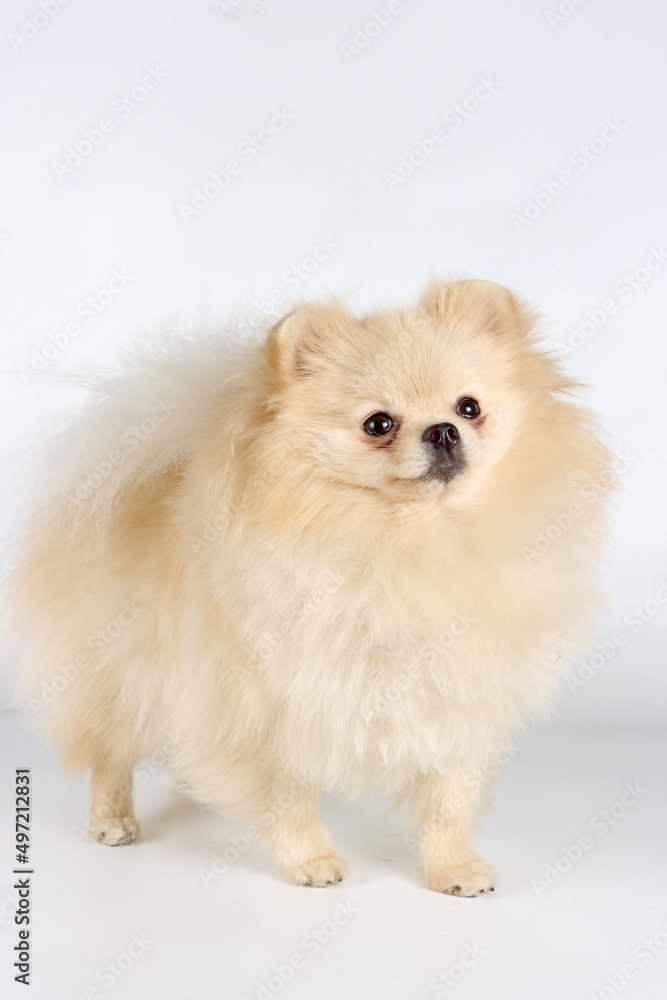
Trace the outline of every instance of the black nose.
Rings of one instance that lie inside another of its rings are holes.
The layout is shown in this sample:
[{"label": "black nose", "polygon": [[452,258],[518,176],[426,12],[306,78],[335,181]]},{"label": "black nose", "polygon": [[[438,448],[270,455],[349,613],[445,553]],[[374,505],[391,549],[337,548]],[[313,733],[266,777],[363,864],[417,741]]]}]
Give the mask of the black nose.
[{"label": "black nose", "polygon": [[441,423],[430,426],[426,429],[423,435],[423,440],[431,444],[437,449],[445,449],[448,453],[458,444],[460,436],[456,427],[450,423]]}]

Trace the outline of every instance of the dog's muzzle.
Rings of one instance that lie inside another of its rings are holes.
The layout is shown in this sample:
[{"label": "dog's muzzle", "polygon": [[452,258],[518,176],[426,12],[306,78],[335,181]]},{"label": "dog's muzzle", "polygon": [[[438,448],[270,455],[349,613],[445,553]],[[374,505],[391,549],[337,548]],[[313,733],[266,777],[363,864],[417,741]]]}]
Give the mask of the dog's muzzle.
[{"label": "dog's muzzle", "polygon": [[436,479],[445,483],[448,482],[463,470],[466,464],[463,445],[460,438],[460,434],[456,426],[450,423],[439,423],[427,427],[422,438],[428,451],[428,468],[421,478],[426,479]]}]

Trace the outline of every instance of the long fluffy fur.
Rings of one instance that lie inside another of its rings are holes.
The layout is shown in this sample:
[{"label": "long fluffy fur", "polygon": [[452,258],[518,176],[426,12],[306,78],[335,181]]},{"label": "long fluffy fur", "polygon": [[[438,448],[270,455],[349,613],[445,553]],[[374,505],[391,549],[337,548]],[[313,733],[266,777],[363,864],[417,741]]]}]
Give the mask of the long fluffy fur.
[{"label": "long fluffy fur", "polygon": [[[427,777],[450,773],[461,762],[480,769],[528,719],[543,718],[571,653],[590,633],[601,598],[599,571],[610,460],[590,413],[572,398],[577,388],[533,341],[534,315],[505,292],[483,282],[431,285],[419,306],[354,320],[340,305],[305,306],[267,337],[229,349],[229,329],[151,342],[93,385],[89,400],[64,432],[49,440],[37,503],[22,532],[10,599],[10,640],[25,664],[16,696],[28,720],[60,744],[65,769],[78,775],[95,768],[127,772],[141,757],[171,744],[171,768],[199,800],[255,818],[275,807],[276,791],[290,784],[355,794],[364,788],[413,803],[415,816]],[[328,423],[363,397],[373,364],[378,373],[372,389],[430,401],[438,387],[428,379],[445,354],[448,370],[470,372],[471,381],[497,383],[499,424],[482,429],[499,453],[442,490],[399,477],[412,455],[396,452],[391,476],[378,453],[358,475]],[[563,519],[573,504],[580,508],[543,553],[535,553],[535,538]]]}]

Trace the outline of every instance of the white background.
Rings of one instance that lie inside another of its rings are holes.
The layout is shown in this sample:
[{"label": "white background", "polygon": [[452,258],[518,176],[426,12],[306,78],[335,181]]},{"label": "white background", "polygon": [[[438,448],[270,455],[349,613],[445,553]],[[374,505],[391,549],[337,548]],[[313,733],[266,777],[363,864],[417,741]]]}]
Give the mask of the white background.
[{"label": "white background", "polygon": [[[540,307],[547,339],[585,383],[623,465],[608,574],[612,605],[598,642],[581,657],[588,683],[561,693],[551,734],[529,742],[528,760],[512,762],[484,834],[490,854],[520,834],[522,847],[505,864],[514,872],[505,899],[470,903],[430,896],[403,877],[398,898],[368,869],[362,881],[369,921],[320,956],[284,990],[295,996],[437,996],[426,984],[482,934],[488,954],[456,989],[459,996],[562,997],[602,990],[638,941],[666,925],[651,888],[658,881],[650,852],[658,793],[645,808],[641,829],[623,819],[627,851],[594,854],[601,885],[592,914],[585,863],[568,874],[569,893],[541,925],[530,881],[587,827],[590,817],[653,767],[657,736],[636,732],[665,724],[664,672],[665,566],[667,218],[665,135],[667,7],[656,0],[605,0],[525,2],[405,0],[381,29],[371,19],[387,2],[131,0],[70,0],[68,4],[5,1],[0,12],[3,182],[0,191],[3,465],[7,490],[0,515],[8,530],[16,513],[12,485],[22,462],[22,440],[46,416],[71,400],[50,374],[83,359],[108,364],[137,331],[166,319],[220,318],[238,308],[252,312],[280,291],[282,312],[291,299],[333,291],[359,310],[414,298],[430,274],[479,276],[509,285]],[[7,767],[39,761],[43,867],[51,873],[33,997],[78,995],[135,928],[124,909],[159,899],[181,855],[148,841],[123,850],[123,865],[140,865],[100,922],[119,855],[73,841],[68,828],[83,819],[84,797],[61,781],[54,760],[21,737],[6,712]],[[298,908],[317,906],[321,923],[342,898],[299,894],[277,882],[263,847],[247,854],[262,860],[234,870],[232,920],[228,892],[204,913],[175,875],[171,915],[189,913],[181,951],[165,929],[152,954],[100,995],[154,996],[163,975],[180,997],[241,997],[291,953],[309,919]],[[390,849],[363,825],[365,807],[332,804],[332,815],[364,839],[366,858]],[[182,208],[232,159],[241,171],[187,222]],[[202,814],[193,806],[177,806],[205,844],[224,844],[232,827]],[[269,126],[277,109],[292,117],[250,163],[242,143]],[[86,857],[89,870],[66,907],[53,876],[66,856],[65,885]],[[626,995],[655,998],[667,956],[651,965]],[[397,170],[438,127],[445,139],[400,181]],[[321,240],[335,247],[310,275],[298,271]],[[77,164],[73,149],[105,119],[107,131]],[[625,896],[606,901],[599,896],[624,878],[638,864]],[[532,943],[514,952],[514,979],[506,982],[508,955],[524,933]],[[125,274],[126,285],[105,304],[113,271]],[[81,315],[81,304],[92,295],[100,308],[91,322]],[[549,781],[563,782],[550,811],[544,794]],[[76,942],[109,941],[84,959]],[[557,956],[556,938],[567,933],[569,955]],[[153,69],[153,91],[133,91]],[[155,779],[150,795],[176,795]],[[545,812],[536,814],[524,771]],[[569,766],[581,783],[568,795]],[[382,819],[384,840],[401,837]],[[470,923],[457,944],[462,911]],[[407,964],[388,960],[407,948]],[[44,375],[33,371],[51,353]],[[403,847],[393,867],[407,866]],[[433,930],[439,914],[453,921]],[[9,551],[1,573],[12,573]],[[46,784],[55,796],[46,810]],[[570,184],[554,183],[569,170]]]}]

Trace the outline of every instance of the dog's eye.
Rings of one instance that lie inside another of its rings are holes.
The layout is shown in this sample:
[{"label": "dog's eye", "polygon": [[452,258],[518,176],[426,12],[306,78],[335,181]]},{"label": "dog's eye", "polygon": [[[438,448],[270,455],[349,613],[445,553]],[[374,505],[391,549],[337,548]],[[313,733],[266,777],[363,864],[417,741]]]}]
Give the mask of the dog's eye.
[{"label": "dog's eye", "polygon": [[364,431],[371,436],[382,436],[387,434],[393,427],[393,422],[389,415],[382,412],[378,412],[369,417],[363,424]]},{"label": "dog's eye", "polygon": [[469,397],[463,397],[458,401],[457,408],[457,412],[459,415],[469,419],[479,416],[481,409],[478,402],[474,399]]}]

